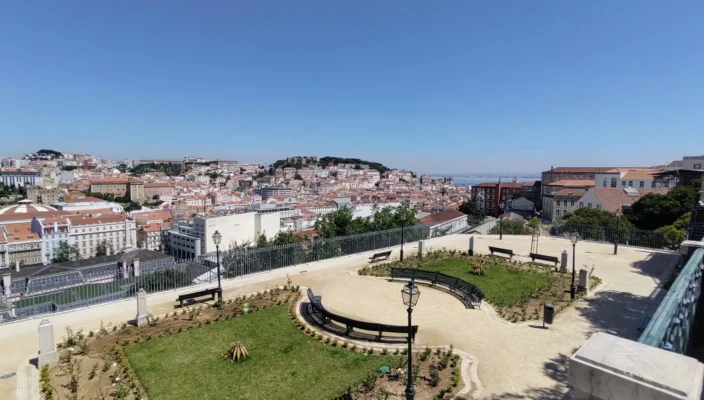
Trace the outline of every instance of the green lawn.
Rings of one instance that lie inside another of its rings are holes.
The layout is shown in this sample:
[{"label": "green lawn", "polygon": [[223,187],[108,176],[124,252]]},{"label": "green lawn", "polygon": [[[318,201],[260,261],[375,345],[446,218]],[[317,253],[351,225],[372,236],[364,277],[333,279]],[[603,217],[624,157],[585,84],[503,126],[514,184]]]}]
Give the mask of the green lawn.
[{"label": "green lawn", "polygon": [[120,287],[134,282],[134,278],[127,278],[104,283],[90,284],[86,284],[46,294],[29,297],[25,298],[14,303],[16,307],[20,308],[53,301],[57,305],[67,304],[73,302],[116,292],[124,289]]},{"label": "green lawn", "polygon": [[436,271],[462,279],[479,287],[484,293],[487,299],[491,300],[495,305],[503,307],[513,305],[521,298],[529,295],[537,289],[544,286],[556,278],[548,275],[536,272],[506,268],[497,263],[490,264],[484,275],[475,275],[471,273],[472,265],[471,261],[466,259],[447,259],[437,263],[421,267],[422,270]]},{"label": "green lawn", "polygon": [[[222,321],[176,334],[127,346],[125,352],[134,370],[147,392],[150,399],[312,399],[330,398],[341,393],[349,386],[357,384],[372,371],[383,365],[390,365],[394,357],[368,356],[337,347],[327,346],[299,331],[289,319],[286,305],[282,305],[240,317]],[[230,342],[241,341],[245,346],[250,356],[245,362],[233,363],[220,356]]]}]

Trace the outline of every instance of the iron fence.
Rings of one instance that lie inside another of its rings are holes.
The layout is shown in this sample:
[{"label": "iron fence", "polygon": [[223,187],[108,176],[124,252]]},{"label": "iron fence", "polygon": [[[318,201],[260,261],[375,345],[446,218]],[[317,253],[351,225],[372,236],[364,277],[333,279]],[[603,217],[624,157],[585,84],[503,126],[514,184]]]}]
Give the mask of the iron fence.
[{"label": "iron fence", "polygon": [[581,240],[609,243],[616,243],[631,246],[659,249],[677,249],[682,241],[677,238],[671,238],[660,232],[656,231],[640,230],[625,226],[605,226],[578,224],[567,222],[553,225],[549,232],[551,236],[567,237],[571,232],[577,232]]},{"label": "iron fence", "polygon": [[697,311],[702,283],[702,270],[704,266],[704,249],[696,249],[682,269],[645,329],[641,335],[638,341],[651,346],[682,354],[687,354]]},{"label": "iron fence", "polygon": [[[112,269],[98,273],[93,271],[90,276],[85,276],[79,271],[72,271],[66,274],[43,277],[30,285],[24,281],[13,281],[12,292],[8,297],[0,297],[0,323],[29,318],[43,314],[60,312],[134,297],[141,287],[148,293],[156,293],[201,284],[212,284],[217,282],[217,262],[215,254],[208,254],[193,260],[185,260],[151,269],[136,276],[124,276],[124,271]],[[250,249],[233,249],[220,252],[221,272],[224,279],[270,271],[280,268],[387,248],[428,238],[430,234],[428,227],[418,225],[402,229],[396,229],[328,239],[319,239],[292,244]]]}]

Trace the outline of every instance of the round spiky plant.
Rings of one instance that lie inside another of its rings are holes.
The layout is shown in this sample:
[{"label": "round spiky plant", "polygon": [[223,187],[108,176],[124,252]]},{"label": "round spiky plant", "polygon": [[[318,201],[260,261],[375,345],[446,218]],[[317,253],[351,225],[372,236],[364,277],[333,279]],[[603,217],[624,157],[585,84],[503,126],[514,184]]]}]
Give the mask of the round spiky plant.
[{"label": "round spiky plant", "polygon": [[243,361],[248,357],[248,353],[244,345],[242,345],[239,341],[235,343],[234,342],[230,344],[230,346],[228,350],[224,352],[223,356],[229,358],[232,362]]}]

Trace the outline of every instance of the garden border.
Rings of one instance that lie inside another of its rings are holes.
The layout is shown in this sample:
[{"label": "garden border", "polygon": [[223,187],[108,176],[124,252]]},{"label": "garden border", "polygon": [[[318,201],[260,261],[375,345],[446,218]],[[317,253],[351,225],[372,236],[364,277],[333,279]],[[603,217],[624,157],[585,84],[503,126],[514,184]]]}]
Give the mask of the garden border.
[{"label": "garden border", "polygon": [[[354,344],[360,347],[371,349],[376,352],[380,352],[386,350],[407,349],[407,344],[380,344],[377,342],[369,342],[352,339],[336,335],[320,329],[316,326],[309,324],[301,314],[300,309],[303,302],[307,301],[306,296],[302,294],[309,288],[305,286],[300,286],[301,295],[294,305],[295,312],[295,316],[299,323],[305,327],[305,329],[309,329],[324,337],[332,338],[337,340]],[[459,396],[464,396],[474,389],[474,393],[470,397],[477,400],[484,390],[478,375],[478,359],[469,353],[456,349],[452,350],[459,355],[462,360],[460,368],[460,372],[464,386],[464,388],[455,394],[451,399],[455,399]],[[419,346],[415,345],[411,348],[417,352],[427,347],[432,348],[450,349],[450,345],[430,346]]]}]

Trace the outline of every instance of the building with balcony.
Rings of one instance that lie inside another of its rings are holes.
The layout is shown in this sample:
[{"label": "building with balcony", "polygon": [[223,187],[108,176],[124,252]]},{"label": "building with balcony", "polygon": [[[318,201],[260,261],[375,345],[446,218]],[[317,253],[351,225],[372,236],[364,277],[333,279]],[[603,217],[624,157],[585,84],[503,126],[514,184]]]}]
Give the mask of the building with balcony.
[{"label": "building with balcony", "polygon": [[57,188],[51,189],[44,188],[37,186],[27,186],[26,189],[26,199],[30,201],[35,204],[45,204],[49,205],[56,202],[63,200],[66,192],[62,189]]},{"label": "building with balcony", "polygon": [[40,172],[36,170],[28,168],[0,168],[0,181],[6,186],[24,187],[29,186],[43,186],[43,178]]}]

